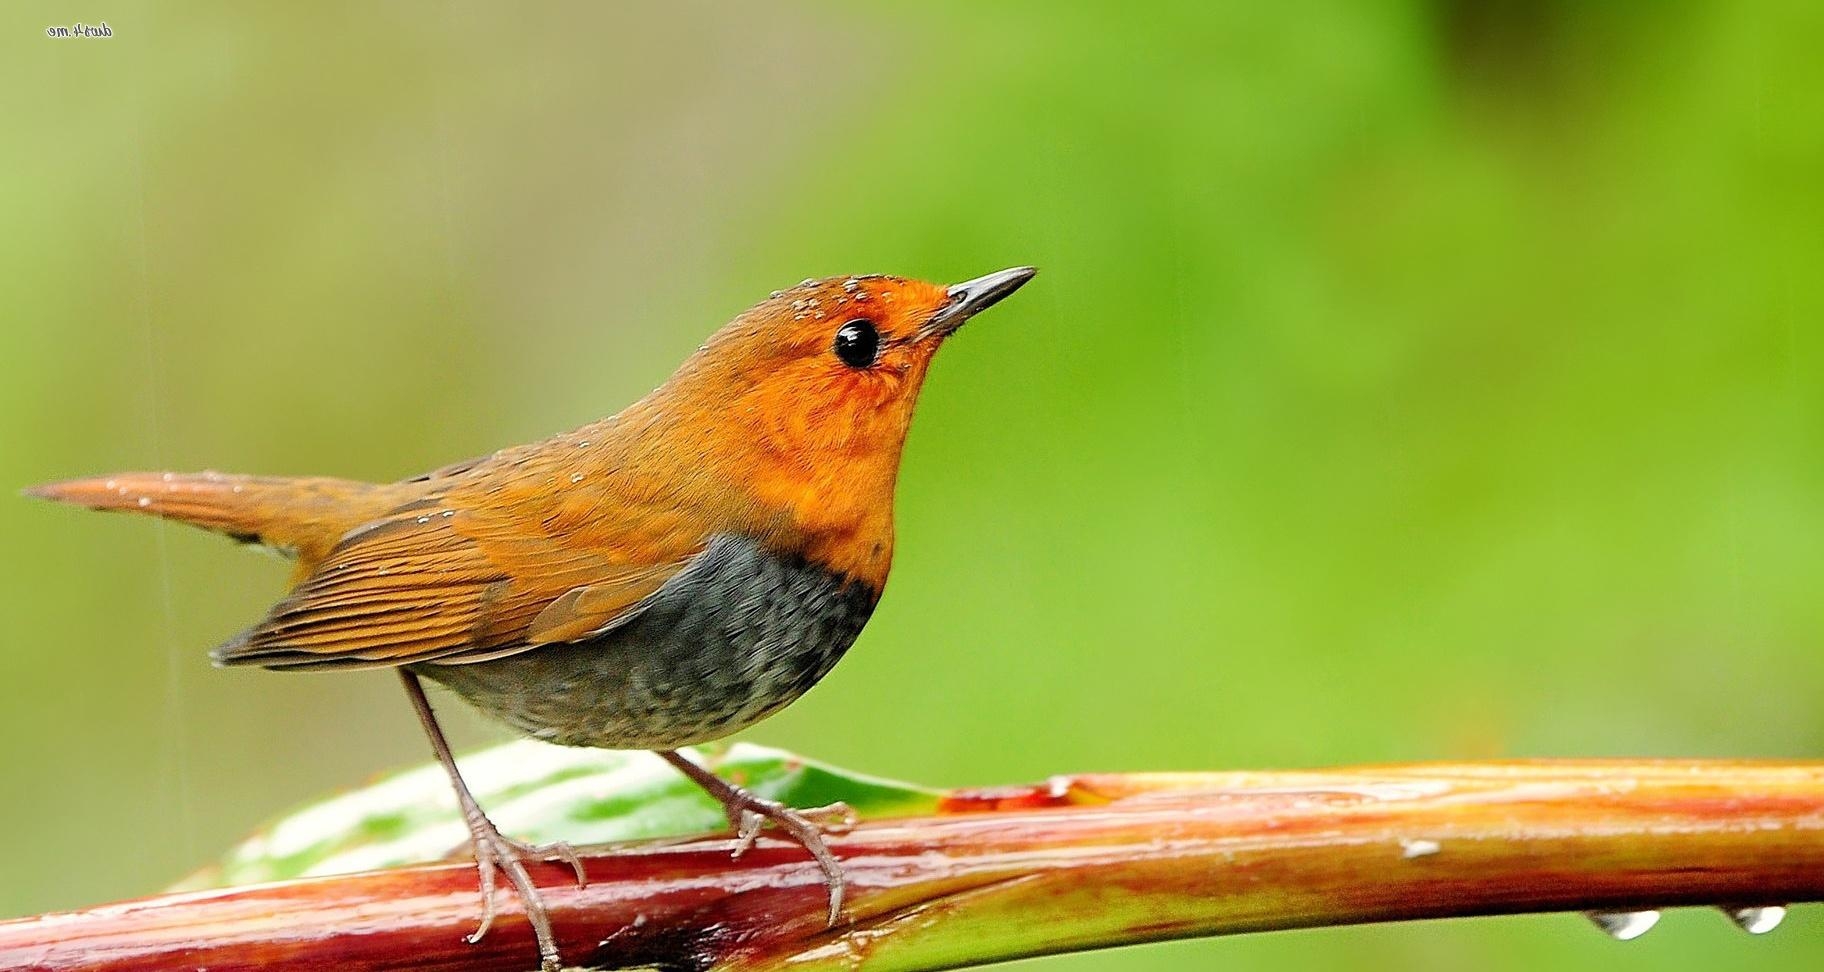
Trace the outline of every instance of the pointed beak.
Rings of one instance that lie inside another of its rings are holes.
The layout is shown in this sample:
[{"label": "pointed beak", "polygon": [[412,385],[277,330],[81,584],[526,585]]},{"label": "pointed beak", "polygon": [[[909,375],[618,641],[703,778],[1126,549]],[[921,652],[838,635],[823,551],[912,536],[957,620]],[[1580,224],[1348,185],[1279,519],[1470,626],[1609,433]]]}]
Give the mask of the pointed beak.
[{"label": "pointed beak", "polygon": [[1017,290],[1038,273],[1034,267],[1014,267],[949,286],[947,292],[950,301],[934,315],[921,330],[920,336],[948,336],[969,319]]}]

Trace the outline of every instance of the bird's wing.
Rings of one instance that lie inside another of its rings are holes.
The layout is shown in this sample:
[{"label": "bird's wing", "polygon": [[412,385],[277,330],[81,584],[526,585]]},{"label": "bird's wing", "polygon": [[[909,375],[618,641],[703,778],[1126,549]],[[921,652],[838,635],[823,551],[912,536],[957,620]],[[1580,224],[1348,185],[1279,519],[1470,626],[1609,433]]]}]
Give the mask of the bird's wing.
[{"label": "bird's wing", "polygon": [[435,499],[410,504],[345,536],[310,576],[256,626],[214,652],[217,663],[307,668],[396,666],[420,662],[459,664],[509,655],[540,644],[573,640],[620,623],[703,548],[705,542],[680,531],[644,531],[634,549],[603,550],[547,532],[541,520],[512,520]]}]

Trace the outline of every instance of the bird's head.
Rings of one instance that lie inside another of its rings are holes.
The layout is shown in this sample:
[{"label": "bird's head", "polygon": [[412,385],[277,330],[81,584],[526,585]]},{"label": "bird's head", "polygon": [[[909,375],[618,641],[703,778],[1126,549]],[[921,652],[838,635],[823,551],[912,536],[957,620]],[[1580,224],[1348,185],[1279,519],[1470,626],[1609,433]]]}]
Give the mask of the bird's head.
[{"label": "bird's head", "polygon": [[969,318],[1016,290],[1036,273],[1030,268],[1014,268],[951,286],[892,276],[838,277],[809,281],[775,294],[738,317],[710,339],[693,362],[713,374],[737,412],[758,418],[759,443],[789,462],[806,464],[839,461],[856,453],[899,448],[931,360],[941,344]]},{"label": "bird's head", "polygon": [[881,528],[854,525],[877,517],[890,534],[890,508],[900,455],[920,389],[937,348],[970,318],[1018,289],[1037,272],[1020,266],[949,286],[893,276],[835,277],[810,281],[774,294],[737,317],[708,340],[660,393],[674,407],[684,399],[716,443],[714,461],[723,473],[737,474],[764,505],[789,510],[795,525],[811,530],[867,532]]}]

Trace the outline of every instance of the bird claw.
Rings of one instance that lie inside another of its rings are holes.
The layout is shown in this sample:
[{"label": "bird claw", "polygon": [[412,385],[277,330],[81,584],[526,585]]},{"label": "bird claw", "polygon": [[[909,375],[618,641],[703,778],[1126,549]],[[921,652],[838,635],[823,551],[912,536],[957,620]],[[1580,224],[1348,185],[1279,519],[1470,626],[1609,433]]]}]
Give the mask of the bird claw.
[{"label": "bird claw", "polygon": [[496,852],[492,844],[478,839],[473,843],[479,876],[479,884],[483,910],[483,915],[477,929],[464,938],[472,946],[483,940],[492,926],[495,915],[494,905],[495,873],[500,866],[496,858]]},{"label": "bird claw", "polygon": [[478,944],[491,929],[495,919],[494,893],[497,885],[497,872],[504,875],[519,897],[528,921],[532,927],[539,951],[541,972],[559,972],[563,967],[544,901],[525,868],[524,860],[560,860],[569,863],[576,875],[579,886],[584,886],[586,879],[580,858],[568,844],[532,845],[503,835],[485,816],[477,814],[468,819],[478,872],[483,912],[479,925],[465,940],[471,944]]},{"label": "bird claw", "polygon": [[733,855],[739,857],[752,847],[765,825],[770,822],[804,848],[813,858],[823,873],[829,896],[828,925],[834,928],[839,922],[847,882],[841,865],[824,840],[824,830],[841,831],[855,823],[854,811],[841,803],[805,811],[797,811],[777,801],[757,796],[724,779],[676,750],[657,750],[659,756],[697,784],[721,805],[736,837]]},{"label": "bird claw", "polygon": [[813,822],[825,833],[841,835],[850,832],[859,821],[859,815],[845,802],[838,801],[824,806],[802,810],[797,812]]},{"label": "bird claw", "polygon": [[858,815],[847,803],[839,801],[824,806],[794,810],[776,802],[739,791],[747,800],[732,803],[724,809],[731,826],[744,845],[736,855],[750,847],[772,814],[759,808],[758,804],[771,804],[784,812],[800,817],[824,833],[840,835],[849,832],[859,821]]},{"label": "bird claw", "polygon": [[566,863],[573,870],[578,888],[587,888],[588,882],[581,857],[568,842],[562,841],[536,845],[521,841],[505,835],[501,835],[501,840],[511,847],[516,855],[523,860],[535,860]]},{"label": "bird claw", "polygon": [[844,834],[859,820],[851,807],[840,802],[821,807],[797,810],[780,803],[731,786],[724,808],[737,840],[731,856],[738,859],[754,846],[762,830],[770,823],[809,852],[823,872],[829,895],[828,925],[832,927],[838,924],[847,881],[840,864],[823,839],[825,833]]},{"label": "bird claw", "polygon": [[766,818],[760,814],[748,809],[730,812],[731,822],[737,841],[731,856],[738,859],[753,847],[766,822]]}]

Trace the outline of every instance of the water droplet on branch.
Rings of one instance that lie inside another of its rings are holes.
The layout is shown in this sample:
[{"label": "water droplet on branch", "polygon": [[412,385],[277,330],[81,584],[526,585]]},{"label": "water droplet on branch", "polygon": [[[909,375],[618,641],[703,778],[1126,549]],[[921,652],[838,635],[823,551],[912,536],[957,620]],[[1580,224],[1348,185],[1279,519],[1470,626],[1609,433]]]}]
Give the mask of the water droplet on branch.
[{"label": "water droplet on branch", "polygon": [[1721,909],[1740,928],[1749,934],[1760,935],[1772,931],[1780,925],[1786,916],[1786,907],[1778,905],[1764,906],[1725,906]]},{"label": "water droplet on branch", "polygon": [[1638,911],[1592,911],[1584,913],[1599,929],[1617,941],[1630,941],[1643,935],[1657,924],[1661,916],[1658,910]]}]

